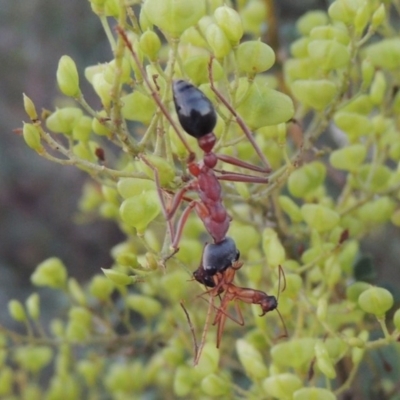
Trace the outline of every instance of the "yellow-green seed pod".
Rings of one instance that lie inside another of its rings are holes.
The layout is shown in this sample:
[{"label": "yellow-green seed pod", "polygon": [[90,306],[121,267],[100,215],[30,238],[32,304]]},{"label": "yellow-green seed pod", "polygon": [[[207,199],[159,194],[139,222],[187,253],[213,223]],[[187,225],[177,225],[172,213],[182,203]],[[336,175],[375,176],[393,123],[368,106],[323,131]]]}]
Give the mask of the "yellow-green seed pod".
[{"label": "yellow-green seed pod", "polygon": [[278,237],[277,233],[271,228],[266,228],[262,234],[262,247],[267,259],[269,265],[275,267],[282,265],[286,258],[285,250]]},{"label": "yellow-green seed pod", "polygon": [[27,96],[23,92],[23,99],[24,107],[25,111],[31,120],[33,120],[33,121],[38,119],[38,117],[35,106],[32,100]]},{"label": "yellow-green seed pod", "polygon": [[113,269],[105,269],[101,268],[106,277],[113,283],[118,286],[125,286],[133,283],[134,281],[133,277],[129,276],[122,272],[117,271]]},{"label": "yellow-green seed pod", "polygon": [[195,377],[193,373],[193,368],[186,365],[179,365],[175,373],[173,385],[173,389],[175,394],[180,397],[187,397],[190,393],[197,382],[195,382]]},{"label": "yellow-green seed pod", "polygon": [[291,399],[295,391],[304,386],[300,378],[294,374],[290,373],[281,373],[283,374],[274,375],[267,378],[263,381],[262,385],[264,390],[267,395],[274,398],[283,399]]},{"label": "yellow-green seed pod", "polygon": [[329,355],[325,345],[320,339],[315,345],[315,349],[316,361],[317,365],[321,371],[326,377],[330,379],[334,379],[336,376],[336,371],[335,371],[333,363]]},{"label": "yellow-green seed pod", "polygon": [[[191,81],[196,86],[209,82],[208,71],[208,66],[211,58],[207,55],[196,55],[187,58],[184,62],[184,69]],[[212,74],[214,81],[219,81],[223,77],[224,73],[223,69],[220,63],[215,59],[212,64]]]},{"label": "yellow-green seed pod", "polygon": [[293,400],[336,400],[337,398],[331,390],[321,388],[313,387],[308,387],[306,388],[302,388],[296,391],[293,395]]},{"label": "yellow-green seed pod", "polygon": [[30,123],[24,123],[23,126],[23,137],[25,141],[25,142],[29,147],[38,152],[39,152],[44,148],[41,144],[41,139],[39,129],[34,125]]},{"label": "yellow-green seed pod", "polygon": [[173,166],[164,158],[154,155],[146,155],[145,157],[146,163],[142,157],[140,160],[140,166],[142,170],[149,178],[154,179],[154,170],[147,165],[149,164],[158,172],[160,183],[163,187],[171,183],[175,176],[175,172]]},{"label": "yellow-green seed pod", "polygon": [[156,108],[154,101],[148,96],[138,91],[134,91],[134,92],[127,95],[121,97],[122,107],[122,114],[125,119],[138,121],[144,123],[142,124],[148,125],[154,116]]},{"label": "yellow-green seed pod", "polygon": [[275,54],[272,48],[259,40],[255,41],[247,41],[240,44],[237,51],[237,63],[240,70],[248,74],[253,75],[263,72],[271,68],[275,62]]},{"label": "yellow-green seed pod", "polygon": [[375,192],[379,192],[383,191],[387,189],[390,183],[390,179],[392,175],[392,171],[386,166],[382,165],[368,164],[364,164],[358,171],[355,184],[356,187]]},{"label": "yellow-green seed pod", "polygon": [[294,222],[298,222],[302,221],[302,217],[301,213],[300,208],[290,197],[286,196],[279,196],[278,201],[279,204],[283,211],[289,216],[293,223]]},{"label": "yellow-green seed pod", "polygon": [[130,294],[126,299],[126,303],[129,308],[141,314],[146,318],[153,318],[157,316],[162,311],[162,307],[159,301],[155,300],[155,299],[148,296],[136,294]]},{"label": "yellow-green seed pod", "polygon": [[222,29],[216,24],[212,22],[207,28],[205,34],[206,39],[213,52],[214,56],[218,59],[224,58],[226,56],[230,53],[232,48],[230,42]]},{"label": "yellow-green seed pod", "polygon": [[264,126],[273,125],[289,121],[294,116],[294,108],[292,100],[286,95],[270,88],[265,85],[260,85],[255,82],[249,87],[241,80],[239,85],[238,94],[239,104],[237,112],[245,117],[246,122],[251,129],[255,130]]},{"label": "yellow-green seed pod", "polygon": [[378,224],[384,223],[390,220],[391,216],[395,209],[396,204],[392,198],[385,196],[365,204],[360,207],[357,212],[357,216],[361,221],[369,223]]},{"label": "yellow-green seed pod", "polygon": [[27,346],[23,346],[19,347],[15,350],[14,357],[15,361],[23,368],[33,373],[37,373],[42,369],[49,364],[53,356],[53,352],[51,348],[47,346],[40,346],[36,345],[35,347]]},{"label": "yellow-green seed pod", "polygon": [[349,138],[353,141],[364,135],[370,135],[373,129],[372,123],[368,117],[355,113],[351,112],[339,111],[334,115],[334,121],[339,128],[348,134]]},{"label": "yellow-green seed pod", "polygon": [[44,261],[37,266],[34,272],[31,277],[31,282],[36,286],[47,286],[56,289],[62,289],[66,286],[67,274],[66,268],[62,261],[59,258],[53,257]]},{"label": "yellow-green seed pod", "polygon": [[79,82],[79,78],[77,70],[75,63],[71,57],[65,55],[60,58],[56,75],[58,85],[62,93],[67,96],[72,97],[78,97],[80,94]]},{"label": "yellow-green seed pod", "polygon": [[203,392],[210,396],[224,396],[222,397],[229,396],[231,392],[231,381],[222,378],[216,374],[211,374],[202,379],[201,384],[201,388]]},{"label": "yellow-green seed pod", "polygon": [[236,340],[236,349],[240,361],[245,370],[247,375],[253,379],[260,379],[265,378],[268,374],[268,370],[265,364],[259,351],[252,345],[248,342],[242,339]]},{"label": "yellow-green seed pod", "polygon": [[110,296],[114,290],[114,286],[110,279],[108,279],[104,276],[100,275],[95,275],[91,280],[89,286],[89,293],[94,297],[101,301],[105,301],[109,300]]},{"label": "yellow-green seed pod", "polygon": [[84,142],[78,142],[77,144],[73,146],[72,150],[75,156],[79,157],[81,159],[86,160],[91,162],[95,162],[96,161],[96,157],[94,153],[92,152],[90,147],[88,143]]},{"label": "yellow-green seed pod", "polygon": [[67,325],[65,334],[67,339],[71,342],[74,343],[82,343],[86,341],[89,337],[90,333],[89,329],[85,326],[76,321],[69,321]]},{"label": "yellow-green seed pod", "polygon": [[350,42],[350,37],[347,29],[341,25],[336,26],[318,26],[312,29],[309,36],[311,40],[335,40],[340,43],[346,45]]},{"label": "yellow-green seed pod", "polygon": [[301,35],[306,36],[310,33],[312,29],[318,26],[325,26],[328,22],[328,17],[326,13],[322,11],[309,11],[302,15],[298,20],[296,24],[297,29]]},{"label": "yellow-green seed pod", "polygon": [[341,108],[341,111],[358,113],[364,115],[369,115],[372,110],[374,106],[369,96],[365,94],[361,94],[361,95],[355,97],[348,102],[345,106]]},{"label": "yellow-green seed pod", "polygon": [[393,321],[394,325],[397,330],[400,330],[400,309],[397,309],[393,316]]},{"label": "yellow-green seed pod", "polygon": [[74,278],[69,278],[68,283],[68,291],[71,296],[78,304],[82,305],[86,305],[86,298],[84,292],[81,287],[77,280]]},{"label": "yellow-green seed pod", "polygon": [[[115,81],[116,75],[118,75],[119,84],[128,83],[131,79],[130,75],[131,69],[129,62],[126,58],[123,58],[120,67],[117,67],[116,60],[113,60],[105,65],[103,73],[101,74],[104,78],[109,84],[113,85]],[[91,82],[93,85],[93,77]]]},{"label": "yellow-green seed pod", "polygon": [[363,292],[371,287],[371,285],[365,282],[355,282],[346,288],[346,298],[350,301],[355,303],[358,302],[359,297]]},{"label": "yellow-green seed pod", "polygon": [[359,305],[365,312],[373,314],[379,317],[383,317],[386,312],[392,307],[394,302],[392,294],[386,289],[378,287],[373,286],[363,292],[362,292],[358,300]]},{"label": "yellow-green seed pod", "polygon": [[383,72],[378,70],[375,74],[370,90],[370,98],[373,104],[377,105],[378,106],[382,104],[385,94],[387,86],[386,80]]},{"label": "yellow-green seed pod", "polygon": [[138,195],[149,190],[156,190],[155,182],[151,180],[146,179],[134,178],[123,178],[118,181],[117,188],[119,194],[125,199]]},{"label": "yellow-green seed pod", "polygon": [[305,165],[292,172],[288,180],[288,189],[291,194],[296,197],[303,198],[308,196],[312,194],[319,186],[323,184],[326,176],[326,168],[324,164],[318,161],[314,161],[310,163]]},{"label": "yellow-green seed pod", "polygon": [[96,93],[99,97],[104,107],[107,108],[110,104],[112,99],[111,98],[112,84],[111,84],[105,79],[104,74],[97,74],[93,76],[93,78],[92,85]]},{"label": "yellow-green seed pod", "polygon": [[101,111],[97,113],[97,118],[93,118],[92,121],[92,128],[93,132],[99,135],[104,136],[111,136],[111,131],[109,127],[107,126],[107,122],[109,118],[104,110]]},{"label": "yellow-green seed pod", "polygon": [[374,77],[375,71],[375,69],[373,65],[369,59],[365,59],[364,61],[363,59],[361,66],[362,84],[362,88],[363,90],[367,90],[370,86]]},{"label": "yellow-green seed pod", "polygon": [[291,85],[291,89],[295,97],[302,103],[306,106],[313,108],[317,110],[322,110],[326,108],[333,100],[337,94],[337,90],[336,86],[332,81],[324,79],[318,80],[298,80],[294,81]]},{"label": "yellow-green seed pod", "polygon": [[332,3],[328,9],[328,13],[332,20],[339,22],[342,22],[347,25],[351,25],[354,23],[354,19],[358,8],[359,8],[361,2],[357,0],[337,0]]},{"label": "yellow-green seed pod", "polygon": [[40,298],[38,293],[32,293],[25,302],[26,308],[31,319],[35,321],[39,320],[40,312]]},{"label": "yellow-green seed pod", "polygon": [[327,299],[325,298],[320,298],[318,301],[316,315],[319,321],[323,322],[327,321],[326,320],[328,309]]},{"label": "yellow-green seed pod", "polygon": [[104,4],[104,12],[105,16],[111,17],[118,18],[120,12],[119,5],[119,0],[106,0]]},{"label": "yellow-green seed pod", "polygon": [[371,15],[371,8],[369,3],[365,1],[364,1],[357,10],[357,11],[355,15],[354,22],[355,32],[359,35],[361,35],[366,27],[370,19]]},{"label": "yellow-green seed pod", "polygon": [[349,63],[350,59],[350,54],[348,48],[344,45],[333,40],[314,40],[309,43],[308,48],[308,52],[310,57],[314,62],[318,63],[319,67],[327,71],[344,67]]},{"label": "yellow-green seed pod", "polygon": [[11,316],[15,321],[19,322],[23,322],[27,321],[27,316],[24,308],[22,304],[17,300],[10,300],[8,304],[8,309]]},{"label": "yellow-green seed pod", "polygon": [[221,7],[218,7],[214,12],[214,16],[215,20],[218,25],[223,31],[230,42],[234,45],[238,44],[243,35],[243,31],[242,22],[239,14],[234,9],[225,5]]},{"label": "yellow-green seed pod", "polygon": [[47,128],[56,133],[71,134],[74,128],[79,122],[83,115],[83,113],[81,109],[74,107],[67,107],[60,109],[58,109],[49,116],[46,120],[46,124]]},{"label": "yellow-green seed pod", "polygon": [[141,13],[146,13],[146,18],[153,24],[158,26],[162,31],[174,38],[177,38],[188,28],[195,25],[206,12],[205,1],[203,0],[166,0],[161,2],[158,0],[145,0]]},{"label": "yellow-green seed pod", "polygon": [[386,18],[386,12],[385,5],[383,4],[381,4],[372,15],[371,28],[375,30],[383,23]]},{"label": "yellow-green seed pod", "polygon": [[241,10],[240,15],[242,20],[243,26],[244,31],[250,33],[253,37],[258,37],[262,36],[262,32],[263,26],[267,17],[267,9],[264,1],[254,0],[247,2],[245,7]]},{"label": "yellow-green seed pod", "polygon": [[84,73],[85,77],[90,84],[92,85],[93,83],[93,77],[97,74],[103,74],[106,69],[108,65],[107,63],[102,63],[104,64],[97,64],[92,66],[86,67]]},{"label": "yellow-green seed pod", "polygon": [[156,61],[158,56],[158,52],[160,51],[162,45],[159,37],[155,32],[151,30],[147,30],[140,36],[139,43],[140,48],[147,57],[152,61]]},{"label": "yellow-green seed pod", "polygon": [[367,150],[365,146],[361,144],[356,144],[336,150],[330,154],[330,162],[333,167],[337,169],[348,171],[354,171],[358,169],[360,165],[364,162],[367,154]]},{"label": "yellow-green seed pod", "polygon": [[304,219],[311,229],[315,229],[319,232],[325,232],[330,230],[334,228],[339,222],[340,217],[336,212],[324,206],[317,204],[306,204],[301,207],[301,212]]},{"label": "yellow-green seed pod", "polygon": [[[298,369],[305,368],[309,367],[309,365],[314,356],[314,346],[317,339],[311,338],[300,338],[298,339],[293,339],[289,341],[281,343],[275,344],[271,349],[271,356],[273,361],[276,366],[284,368],[287,367]],[[295,353],[296,357],[292,357]]]},{"label": "yellow-green seed pod", "polygon": [[306,37],[302,37],[298,39],[291,43],[290,48],[290,52],[294,58],[304,58],[308,57],[308,45],[310,41],[310,38]]},{"label": "yellow-green seed pod", "polygon": [[82,116],[73,128],[72,131],[72,136],[74,140],[76,140],[86,142],[88,141],[92,130],[92,120],[90,117],[86,116]]},{"label": "yellow-green seed pod", "polygon": [[120,211],[121,220],[126,223],[128,226],[135,227],[139,234],[143,234],[149,223],[156,218],[161,210],[159,199],[156,191],[148,191],[127,199],[121,204]]}]

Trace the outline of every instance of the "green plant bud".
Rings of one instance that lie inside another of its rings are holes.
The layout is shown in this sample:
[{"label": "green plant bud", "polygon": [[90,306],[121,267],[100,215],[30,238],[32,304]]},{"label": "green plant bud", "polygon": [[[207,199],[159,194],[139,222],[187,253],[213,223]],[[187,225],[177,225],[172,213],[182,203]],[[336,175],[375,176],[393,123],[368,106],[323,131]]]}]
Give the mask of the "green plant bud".
[{"label": "green plant bud", "polygon": [[248,74],[253,75],[263,72],[271,68],[275,62],[275,54],[272,48],[259,40],[255,41],[249,41],[241,43],[238,48],[237,53],[237,61],[239,69],[244,72]]},{"label": "green plant bud", "polygon": [[303,218],[310,228],[315,229],[319,232],[325,232],[330,230],[334,228],[339,222],[340,217],[339,217],[338,213],[334,211],[327,207],[317,204],[306,204],[301,207],[301,211]]},{"label": "green plant bud", "polygon": [[33,121],[38,119],[38,117],[35,106],[32,100],[27,96],[23,92],[23,99],[24,107],[25,111],[31,120]]},{"label": "green plant bud", "polygon": [[357,212],[357,215],[360,220],[364,222],[380,224],[389,221],[396,207],[395,202],[389,197],[385,196],[365,204],[360,207]]},{"label": "green plant bud", "polygon": [[161,211],[161,207],[159,201],[157,191],[148,191],[125,200],[121,205],[120,210],[120,214],[122,221],[128,225],[136,228],[139,234],[143,234],[149,223],[155,219]]},{"label": "green plant bud", "polygon": [[151,180],[146,179],[134,178],[123,178],[118,181],[117,188],[119,194],[125,199],[136,196],[142,193],[147,191],[156,189],[155,182]]},{"label": "green plant bud", "polygon": [[119,1],[117,0],[106,0],[104,4],[104,12],[105,16],[114,17],[114,18],[118,18],[119,14]]},{"label": "green plant bud", "polygon": [[274,363],[275,364],[280,367],[303,368],[308,366],[314,356],[314,347],[316,340],[313,338],[301,338],[299,339],[293,339],[287,342],[275,344],[271,350],[271,356]]},{"label": "green plant bud", "polygon": [[336,26],[318,26],[313,28],[310,33],[309,37],[313,40],[335,40],[340,43],[346,45],[350,43],[350,37],[346,28],[345,28],[340,25]]},{"label": "green plant bud", "polygon": [[332,3],[329,8],[328,11],[329,16],[335,21],[342,22],[347,25],[352,25],[354,22],[355,15],[357,11],[361,4],[361,1],[355,0],[337,0]]},{"label": "green plant bud", "polygon": [[94,153],[92,152],[90,147],[88,143],[82,142],[80,142],[73,146],[73,151],[74,155],[75,155],[81,159],[86,160],[91,162],[95,162],[96,159]]},{"label": "green plant bud", "polygon": [[365,91],[369,87],[372,82],[375,73],[375,69],[373,65],[369,59],[364,59],[366,60],[363,60],[361,65],[362,83],[362,87]]},{"label": "green plant bud", "polygon": [[365,146],[361,144],[353,144],[355,145],[348,146],[341,149],[336,150],[330,154],[330,162],[333,167],[337,169],[349,171],[354,171],[358,169],[360,165],[364,162],[367,154],[367,150]]},{"label": "green plant bud", "polygon": [[101,268],[106,277],[113,283],[118,286],[125,286],[134,283],[134,280],[132,276],[129,276],[124,273],[111,269],[105,269]]},{"label": "green plant bud", "polygon": [[193,368],[185,365],[180,365],[177,369],[175,373],[173,385],[173,389],[175,394],[180,397],[185,397],[189,395],[193,388],[196,383],[194,374],[193,373]]},{"label": "green plant bud", "polygon": [[23,322],[27,321],[27,316],[25,310],[23,306],[20,301],[15,300],[11,300],[8,304],[8,309],[11,316],[14,320],[19,322]]},{"label": "green plant bud", "polygon": [[341,252],[339,254],[338,259],[342,267],[343,272],[350,272],[351,269],[354,264],[355,259],[359,251],[359,246],[358,242],[354,240],[349,240],[351,241],[346,241],[346,242],[342,248]]},{"label": "green plant bud", "polygon": [[280,206],[285,213],[289,216],[293,223],[294,222],[298,222],[302,221],[302,217],[301,212],[299,207],[290,197],[286,196],[279,196],[278,201]]},{"label": "green plant bud", "polygon": [[31,282],[36,286],[46,286],[50,287],[54,289],[62,289],[65,287],[67,279],[67,273],[66,268],[63,263],[59,258],[53,257],[44,261],[37,266],[34,272],[31,277]]},{"label": "green plant bud", "polygon": [[316,362],[318,367],[325,376],[330,379],[334,379],[336,376],[336,372],[334,368],[334,366],[326,348],[324,343],[320,340],[316,342],[315,347]]},{"label": "green plant bud", "polygon": [[82,196],[79,202],[79,209],[84,212],[88,212],[91,211],[96,210],[103,201],[100,191],[99,192],[98,187],[92,184],[86,183],[83,188]]},{"label": "green plant bud", "polygon": [[35,345],[34,347],[30,346],[22,346],[15,349],[14,356],[15,361],[23,368],[31,372],[36,373],[42,369],[49,364],[53,357],[53,352],[51,348],[47,346],[41,346]]},{"label": "green plant bud", "polygon": [[371,14],[370,4],[367,2],[363,2],[357,10],[354,20],[354,25],[356,33],[360,35],[362,34],[369,21]]},{"label": "green plant bud", "polygon": [[25,303],[27,311],[31,319],[36,321],[39,319],[40,313],[40,298],[38,293],[32,293],[27,299]]},{"label": "green plant bud", "polygon": [[303,198],[308,196],[314,192],[324,181],[326,176],[326,169],[325,165],[320,162],[315,161],[308,164],[304,165],[291,173],[288,180],[288,189],[291,194],[296,197]]},{"label": "green plant bud", "polygon": [[350,54],[348,48],[344,45],[334,40],[314,40],[309,43],[308,48],[308,52],[311,59],[315,62],[319,63],[319,67],[327,71],[344,67],[349,63],[350,59]]},{"label": "green plant bud", "polygon": [[231,236],[236,243],[240,243],[241,248],[250,249],[258,247],[260,240],[260,234],[257,229],[252,226],[248,225],[244,225],[244,224],[237,221],[232,221],[231,223],[229,236]]},{"label": "green plant bud", "polygon": [[356,179],[356,186],[357,186],[370,191],[377,192],[386,190],[389,185],[392,173],[390,169],[384,165],[364,164],[359,170]]},{"label": "green plant bud", "polygon": [[60,58],[56,75],[59,88],[64,95],[71,97],[79,97],[81,92],[79,86],[79,78],[77,70],[76,65],[72,58],[66,55],[65,55]]},{"label": "green plant bud", "polygon": [[265,21],[267,17],[267,9],[265,3],[257,0],[247,2],[246,6],[242,9],[240,14],[242,19],[244,31],[252,34],[253,36],[258,37],[262,36],[262,25]]},{"label": "green plant bud", "polygon": [[346,296],[348,300],[355,303],[358,302],[358,299],[361,293],[370,288],[370,284],[369,284],[365,282],[355,282],[346,288]]},{"label": "green plant bud", "polygon": [[219,370],[219,363],[220,355],[219,350],[215,347],[215,343],[207,342],[204,347],[202,355],[196,368],[196,375],[197,379],[201,379],[207,376],[211,373],[218,372]]},{"label": "green plant bud", "polygon": [[394,302],[392,294],[386,289],[378,287],[372,286],[370,288],[362,292],[358,300],[359,305],[365,312],[373,314],[377,316],[377,317],[381,317],[392,307]]},{"label": "green plant bud", "polygon": [[326,321],[328,306],[326,298],[320,298],[318,301],[316,315],[319,321],[324,322]]},{"label": "green plant bud", "polygon": [[131,294],[126,299],[126,303],[129,308],[141,314],[146,318],[153,318],[160,314],[162,310],[161,304],[156,300],[150,297],[136,294]]},{"label": "green plant bud", "polygon": [[196,24],[203,15],[205,15],[206,9],[204,0],[168,0],[160,2],[157,0],[145,0],[141,13],[145,13],[148,20],[153,24],[158,26],[162,31],[175,38],[179,37],[186,29]]},{"label": "green plant bud", "polygon": [[114,290],[114,286],[110,279],[101,275],[95,275],[91,280],[89,286],[89,293],[101,301],[105,301],[109,300],[110,296]]},{"label": "green plant bud", "polygon": [[400,330],[400,309],[397,309],[393,316],[393,321],[394,325],[397,330]]},{"label": "green plant bud", "polygon": [[104,185],[101,187],[101,191],[105,200],[109,202],[114,204],[119,205],[119,198],[117,190],[113,187],[107,186],[108,185]]},{"label": "green plant bud", "polygon": [[212,22],[207,28],[205,34],[206,39],[213,52],[214,56],[218,59],[221,59],[228,55],[232,49],[231,45],[229,40],[222,29],[216,24]]},{"label": "green plant bud", "polygon": [[106,108],[108,108],[111,102],[112,98],[111,99],[112,84],[108,83],[105,78],[103,74],[97,74],[93,76],[93,80],[92,85],[96,93],[99,97],[101,101],[103,106]]},{"label": "green plant bud", "polygon": [[270,266],[278,267],[280,265],[284,262],[286,257],[285,254],[285,250],[278,237],[276,232],[271,228],[266,228],[262,234],[262,247],[267,259]]},{"label": "green plant bud", "polygon": [[144,383],[144,372],[142,364],[139,362],[135,362],[130,364],[118,364],[116,363],[112,364],[106,374],[105,383],[107,390],[114,394],[114,398],[119,399],[119,394],[125,394],[124,399],[132,398],[132,393],[139,393],[143,387]]},{"label": "green plant bud", "polygon": [[106,112],[103,110],[97,114],[99,118],[93,118],[92,121],[92,128],[93,132],[101,136],[111,136],[111,131],[107,124],[107,120],[109,119],[107,116]]},{"label": "green plant bud", "polygon": [[47,128],[56,133],[71,134],[74,128],[79,122],[83,114],[82,110],[78,108],[74,107],[67,107],[60,109],[58,109],[49,116],[46,120],[46,124]]},{"label": "green plant bud", "polygon": [[50,325],[50,330],[53,335],[58,338],[63,338],[64,336],[65,330],[64,323],[62,320],[58,319],[52,319]]},{"label": "green plant bud", "polygon": [[242,22],[239,14],[232,8],[228,7],[225,5],[215,9],[214,14],[214,18],[219,27],[221,28],[226,36],[230,42],[234,45],[238,44],[243,35],[243,31]]},{"label": "green plant bud", "polygon": [[102,63],[104,64],[97,64],[92,66],[86,67],[84,73],[85,77],[90,84],[93,84],[93,78],[96,74],[100,74],[104,73],[105,69],[106,69],[108,64],[106,63]]},{"label": "green plant bud", "polygon": [[295,375],[290,373],[284,373],[267,377],[263,382],[263,388],[266,394],[271,397],[281,399],[291,399],[294,392],[303,386],[301,379]]},{"label": "green plant bud", "polygon": [[25,142],[29,147],[38,152],[39,152],[44,148],[41,144],[41,139],[39,129],[34,125],[30,123],[23,123],[23,137],[25,141]]},{"label": "green plant bud", "polygon": [[268,370],[263,360],[260,352],[252,345],[243,339],[236,340],[236,350],[238,354],[239,359],[245,370],[247,375],[252,379],[260,379],[265,378],[268,374]]},{"label": "green plant bud", "polygon": [[180,43],[183,44],[188,44],[195,47],[202,48],[208,48],[208,45],[201,33],[199,32],[200,31],[193,26],[185,30],[180,39]]},{"label": "green plant bud", "polygon": [[[131,68],[128,60],[124,58],[121,63],[121,67],[117,67],[116,60],[112,60],[111,62],[107,63],[102,74],[104,78],[109,84],[113,85],[115,80],[116,75],[118,75],[119,82],[123,84],[124,83],[128,83],[131,79],[130,75],[131,71]],[[92,80],[93,83],[93,77]]]},{"label": "green plant bud", "polygon": [[322,110],[328,106],[333,100],[336,95],[337,91],[336,85],[330,80],[320,79],[322,80],[297,80],[292,83],[291,88],[293,94],[300,102],[309,107],[313,108],[317,110]]},{"label": "green plant bud", "polygon": [[310,33],[312,29],[318,26],[323,26],[328,24],[328,17],[326,13],[322,11],[309,11],[302,15],[298,20],[296,24],[297,29],[301,35],[306,36]]},{"label": "green plant bud", "polygon": [[306,388],[302,388],[296,391],[293,395],[293,400],[335,400],[337,399],[335,395],[330,390],[321,388],[312,387],[308,387]]},{"label": "green plant bud", "polygon": [[348,349],[348,346],[346,342],[340,338],[336,337],[331,337],[333,338],[327,338],[324,342],[324,344],[328,352],[330,359],[335,363],[344,357]]},{"label": "green plant bud", "polygon": [[154,101],[148,96],[138,91],[134,91],[134,92],[127,95],[121,97],[122,107],[122,114],[125,119],[138,121],[146,125],[148,125],[154,116],[154,114],[156,109]]},{"label": "green plant bud", "polygon": [[301,37],[293,42],[290,46],[290,52],[294,58],[303,58],[308,57],[308,45],[310,41],[311,40],[307,37]]},{"label": "green plant bud", "polygon": [[71,320],[78,323],[82,326],[87,327],[85,328],[90,328],[92,323],[92,314],[86,308],[79,306],[73,306],[75,307],[71,307],[68,314],[70,319]]},{"label": "green plant bud", "polygon": [[[198,86],[209,81],[208,72],[208,67],[210,60],[209,55],[196,55],[186,59],[184,62],[184,69],[190,79],[194,85]],[[221,65],[218,60],[214,60],[212,67],[212,76],[215,81],[219,81],[223,77],[224,73],[223,69]]]},{"label": "green plant bud", "polygon": [[292,100],[286,95],[280,92],[274,90],[264,85],[260,86],[255,82],[249,87],[245,88],[242,81],[239,82],[238,98],[240,98],[240,104],[238,107],[237,111],[240,115],[244,115],[246,122],[253,131],[264,126],[271,125],[275,125],[290,120],[294,114],[294,108]]},{"label": "green plant bud", "polygon": [[82,359],[84,360],[80,360],[77,364],[77,370],[82,377],[84,378],[85,382],[89,387],[93,387],[96,383],[96,381],[103,367],[103,363],[98,360],[96,360],[96,362],[90,360]]},{"label": "green plant bud", "polygon": [[86,116],[82,116],[74,127],[72,131],[72,136],[74,140],[84,141],[84,142],[88,141],[92,130],[92,120],[90,117]]},{"label": "green plant bud", "polygon": [[386,12],[384,4],[381,4],[373,14],[372,16],[371,27],[371,28],[375,30],[385,21],[386,17]]},{"label": "green plant bud", "polygon": [[338,111],[334,117],[334,121],[339,128],[348,134],[349,138],[353,141],[364,135],[369,135],[372,131],[373,127],[371,121],[365,116],[358,114],[350,112]]},{"label": "green plant bud", "polygon": [[162,45],[159,37],[154,31],[150,30],[146,30],[141,36],[139,42],[139,44],[140,48],[147,57],[152,61],[156,61],[157,59],[158,53],[160,50]]},{"label": "green plant bud", "polygon": [[90,333],[88,327],[87,327],[76,321],[70,321],[67,325],[66,332],[66,338],[73,343],[82,343],[86,341],[89,337]]},{"label": "green plant bud", "polygon": [[314,79],[318,68],[318,64],[315,64],[308,56],[307,58],[295,59],[290,59],[286,60],[283,66],[284,70],[285,79],[287,83],[291,85],[295,80],[301,80]]},{"label": "green plant bud", "polygon": [[[160,184],[163,186],[167,186],[170,182],[171,183],[175,176],[175,171],[173,167],[165,158],[154,155],[146,155],[146,161],[155,169],[156,169],[159,175]],[[139,164],[142,170],[149,178],[154,179],[154,173],[153,169],[148,166],[144,161],[142,157]]]},{"label": "green plant bud", "polygon": [[222,378],[216,374],[211,374],[202,379],[201,384],[201,388],[203,392],[210,396],[224,396],[222,397],[229,396],[231,390],[231,382],[227,380]]},{"label": "green plant bud", "polygon": [[81,305],[85,305],[86,303],[86,298],[84,293],[81,287],[78,282],[75,278],[69,278],[68,283],[68,291],[71,296],[77,303]]},{"label": "green plant bud", "polygon": [[364,115],[369,115],[373,108],[374,107],[369,96],[365,94],[361,94],[361,95],[355,97],[348,102],[345,106],[341,108],[341,111],[358,113]]},{"label": "green plant bud", "polygon": [[11,394],[13,391],[13,387],[15,374],[13,370],[11,368],[7,367],[3,367],[0,371],[0,395],[4,396],[7,395]]},{"label": "green plant bud", "polygon": [[[370,98],[373,104],[377,105],[378,106],[382,104],[385,94],[387,86],[386,80],[383,72],[378,70],[375,74],[370,90]],[[400,52],[399,55],[400,57]]]}]

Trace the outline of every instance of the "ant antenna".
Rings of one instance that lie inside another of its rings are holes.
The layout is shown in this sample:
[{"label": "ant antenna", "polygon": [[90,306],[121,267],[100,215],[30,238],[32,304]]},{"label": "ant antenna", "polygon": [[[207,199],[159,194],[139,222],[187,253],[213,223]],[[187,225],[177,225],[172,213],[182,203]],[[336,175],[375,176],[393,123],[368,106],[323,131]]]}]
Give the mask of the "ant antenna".
[{"label": "ant antenna", "polygon": [[197,359],[199,348],[196,337],[193,325],[190,318],[189,314],[182,300],[180,300],[180,304],[185,314],[191,331],[194,345],[194,349],[195,359]]},{"label": "ant antenna", "polygon": [[[279,298],[282,291],[283,292],[286,288],[286,280],[285,276],[284,271],[281,265],[279,265],[278,285],[277,302],[279,302]],[[284,329],[284,334],[280,335],[277,339],[288,337],[288,333],[286,325],[282,316],[278,308],[276,308],[276,310],[282,323],[282,325]],[[281,284],[283,278],[283,287],[281,290]]]}]

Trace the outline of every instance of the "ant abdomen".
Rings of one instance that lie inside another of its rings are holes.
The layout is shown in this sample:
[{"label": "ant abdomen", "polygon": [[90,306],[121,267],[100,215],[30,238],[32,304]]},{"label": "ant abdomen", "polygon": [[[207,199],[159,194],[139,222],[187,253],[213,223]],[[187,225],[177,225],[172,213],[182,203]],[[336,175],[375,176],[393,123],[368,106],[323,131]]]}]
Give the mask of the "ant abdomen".
[{"label": "ant abdomen", "polygon": [[223,272],[235,262],[239,259],[240,254],[236,247],[236,245],[232,238],[226,237],[224,240],[218,243],[211,243],[206,245],[204,249],[202,263],[203,268],[210,277],[218,272]]},{"label": "ant abdomen", "polygon": [[206,97],[202,91],[188,82],[183,80],[177,80],[173,82],[173,97],[176,110],[180,124],[187,133],[198,139],[212,132],[216,124],[217,116],[212,102]]}]

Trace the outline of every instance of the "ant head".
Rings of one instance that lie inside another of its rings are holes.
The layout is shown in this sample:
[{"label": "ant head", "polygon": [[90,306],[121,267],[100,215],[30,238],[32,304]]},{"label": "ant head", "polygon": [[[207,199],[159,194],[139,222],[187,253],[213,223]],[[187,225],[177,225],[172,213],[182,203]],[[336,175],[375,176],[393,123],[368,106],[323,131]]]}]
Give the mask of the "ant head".
[{"label": "ant head", "polygon": [[263,312],[260,316],[264,316],[266,313],[274,310],[277,309],[278,305],[277,297],[273,296],[266,295],[259,303]]},{"label": "ant head", "polygon": [[201,265],[198,269],[193,272],[193,276],[195,280],[204,285],[211,288],[215,287],[215,283],[213,277],[208,274]]},{"label": "ant head", "polygon": [[204,249],[203,253],[202,266],[210,277],[218,272],[222,272],[224,271],[239,259],[240,253],[237,249],[234,241],[230,238],[226,237],[222,242],[216,243],[207,244]]},{"label": "ant head", "polygon": [[186,132],[197,139],[199,139],[212,132],[216,124],[217,118],[214,107],[210,100],[199,89],[188,82],[183,80],[178,80],[173,82],[173,98],[178,118],[181,125]]}]

